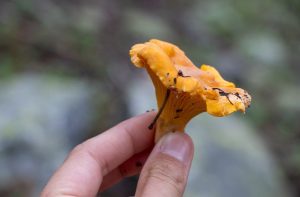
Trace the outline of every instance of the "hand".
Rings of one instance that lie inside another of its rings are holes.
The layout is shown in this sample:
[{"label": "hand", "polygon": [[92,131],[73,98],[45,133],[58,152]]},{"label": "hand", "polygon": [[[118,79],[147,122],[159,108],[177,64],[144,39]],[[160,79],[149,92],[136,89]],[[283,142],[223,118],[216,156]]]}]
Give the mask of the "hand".
[{"label": "hand", "polygon": [[170,133],[165,136],[154,146],[153,141],[154,131],[147,128],[155,116],[155,113],[146,113],[123,122],[103,133],[84,142],[73,149],[61,167],[57,170],[43,190],[42,196],[96,196],[99,191],[102,191],[126,177],[141,173],[138,183],[135,196],[167,196],[178,197],[183,195],[193,155],[193,145],[192,141],[188,135],[183,133]]}]

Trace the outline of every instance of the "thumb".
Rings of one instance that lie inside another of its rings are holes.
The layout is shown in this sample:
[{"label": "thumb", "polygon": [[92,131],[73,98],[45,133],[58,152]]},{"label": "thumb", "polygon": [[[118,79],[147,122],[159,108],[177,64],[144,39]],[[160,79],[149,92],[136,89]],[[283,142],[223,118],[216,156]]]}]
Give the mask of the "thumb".
[{"label": "thumb", "polygon": [[194,147],[191,138],[187,134],[183,133],[175,132],[177,133],[170,133],[166,135],[157,143],[142,170],[139,181],[137,187],[136,196],[139,197],[141,196],[146,197],[151,196],[178,197],[182,196],[185,188],[192,159],[193,159]]}]

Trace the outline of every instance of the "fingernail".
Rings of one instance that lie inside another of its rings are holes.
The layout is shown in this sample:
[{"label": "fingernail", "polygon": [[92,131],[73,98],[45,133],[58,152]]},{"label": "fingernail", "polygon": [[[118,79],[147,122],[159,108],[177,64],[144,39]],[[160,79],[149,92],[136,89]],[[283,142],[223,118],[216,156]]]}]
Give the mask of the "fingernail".
[{"label": "fingernail", "polygon": [[173,133],[166,134],[160,141],[159,144],[159,152],[163,153],[175,158],[184,163],[188,163],[191,156],[191,151],[192,151],[189,143],[184,135],[184,134],[177,132]]}]

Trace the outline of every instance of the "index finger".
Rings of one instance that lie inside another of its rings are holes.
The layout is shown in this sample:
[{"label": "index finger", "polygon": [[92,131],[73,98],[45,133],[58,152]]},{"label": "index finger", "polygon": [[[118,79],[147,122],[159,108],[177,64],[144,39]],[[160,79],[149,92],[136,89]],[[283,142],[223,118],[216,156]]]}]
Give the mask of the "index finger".
[{"label": "index finger", "polygon": [[153,138],[154,134],[153,130],[149,130],[148,126],[154,118],[155,113],[147,113],[142,115],[132,118],[123,122],[103,133],[86,141],[74,148],[64,163],[53,176],[43,191],[42,196],[62,195],[75,196],[92,196],[96,195],[102,181],[103,177],[113,169],[135,154],[140,152],[153,145]]}]

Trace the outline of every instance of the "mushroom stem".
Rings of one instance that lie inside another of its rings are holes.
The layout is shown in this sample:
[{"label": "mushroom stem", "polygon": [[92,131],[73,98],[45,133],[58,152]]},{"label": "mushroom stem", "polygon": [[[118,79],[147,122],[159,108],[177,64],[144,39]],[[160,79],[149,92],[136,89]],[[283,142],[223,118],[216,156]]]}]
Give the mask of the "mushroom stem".
[{"label": "mushroom stem", "polygon": [[148,127],[149,129],[153,129],[154,126],[161,114],[165,106],[170,95],[170,89],[167,89],[167,90],[162,106],[159,110],[157,114],[152,122]]},{"label": "mushroom stem", "polygon": [[176,122],[168,120],[166,120],[162,117],[159,117],[156,124],[155,137],[155,143],[158,142],[158,141],[161,137],[167,133],[172,132],[184,132],[184,127],[185,125],[176,124]]}]

